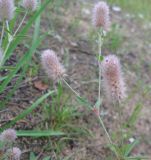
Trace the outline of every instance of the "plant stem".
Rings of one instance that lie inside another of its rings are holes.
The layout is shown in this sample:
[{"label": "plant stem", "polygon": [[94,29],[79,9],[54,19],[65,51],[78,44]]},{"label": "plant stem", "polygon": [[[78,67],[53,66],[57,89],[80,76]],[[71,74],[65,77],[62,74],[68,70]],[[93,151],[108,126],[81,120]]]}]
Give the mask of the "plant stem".
[{"label": "plant stem", "polygon": [[0,43],[0,47],[2,47],[2,42],[4,34],[5,27],[5,23],[3,21],[2,28],[1,36]]},{"label": "plant stem", "polygon": [[[13,35],[10,35],[8,32],[8,43],[5,49],[2,60],[4,60],[5,57],[11,43],[19,30],[23,24],[23,22],[24,22],[28,12],[27,10],[21,22],[16,30]],[[10,31],[9,24],[7,20],[6,22],[6,26],[8,31]],[[0,67],[3,65],[3,61],[0,62]]]},{"label": "plant stem", "polygon": [[[98,100],[100,103],[101,89],[101,67],[100,58],[102,55],[102,51],[101,51],[103,40],[102,36],[103,36],[102,32],[103,32],[101,28],[101,34],[99,31],[98,36],[98,59],[99,73],[99,85],[98,96]],[[99,108],[98,107],[98,109],[99,109]]]},{"label": "plant stem", "polygon": [[122,109],[120,105],[120,104],[119,100],[117,104],[118,108],[119,120],[119,126],[121,137],[121,145],[122,147],[124,142],[122,141],[124,141],[123,134],[122,129],[123,131],[122,126]]},{"label": "plant stem", "polygon": [[114,144],[113,143],[107,130],[105,126],[103,121],[99,115],[98,118],[98,119],[105,132],[105,133],[107,136],[108,140],[110,144]]},{"label": "plant stem", "polygon": [[[98,100],[100,103],[101,93],[101,61],[100,57],[102,56],[102,50],[103,36],[103,30],[101,29],[99,33],[98,31],[98,59],[99,73],[99,85],[98,96]],[[109,143],[113,146],[114,146],[114,143],[113,143],[107,130],[103,121],[100,116],[97,116],[100,123],[108,139]],[[115,148],[115,154],[118,160],[120,160],[120,159],[116,150]],[[100,110],[99,106],[98,109],[99,110]]]},{"label": "plant stem", "polygon": [[28,11],[26,11],[24,16],[18,27],[15,32],[14,31],[13,37],[15,37],[17,33],[22,26],[24,22],[27,15]]},{"label": "plant stem", "polygon": [[[100,123],[108,139],[109,143],[113,146],[115,146],[111,139],[109,134],[107,130],[103,121],[100,116],[97,116]],[[115,154],[118,159],[119,160],[120,160],[120,159],[116,150],[115,148]]]},{"label": "plant stem", "polygon": [[[0,63],[0,68],[3,64],[3,61],[4,59],[10,44],[12,40],[12,36],[11,38],[10,33],[8,33],[8,43],[3,54],[2,61]],[[10,30],[8,21],[4,22],[6,23],[6,27],[9,32]]]},{"label": "plant stem", "polygon": [[[98,59],[99,72],[99,85],[98,96],[98,100],[100,100],[100,96],[101,92],[100,94],[101,90],[101,71],[100,60],[99,61]],[[100,48],[102,47],[99,47],[99,60],[101,55],[101,49]],[[101,44],[100,43],[100,45],[101,45]]]},{"label": "plant stem", "polygon": [[[11,38],[10,33],[8,33],[8,43],[3,54],[3,58],[2,59],[4,60],[6,54],[10,44],[12,41],[12,36]],[[8,31],[10,31],[9,24],[7,20],[6,22],[6,27]],[[2,66],[3,65],[3,61],[2,60],[0,66]]]},{"label": "plant stem", "polygon": [[[108,139],[109,142],[113,147],[114,145],[107,130],[105,126],[103,121],[100,116],[97,116],[100,123]],[[72,87],[68,84],[66,80],[62,78],[61,80],[67,85],[67,87],[71,88],[70,89],[76,96],[81,97]],[[115,148],[115,154],[118,159],[119,160],[120,160],[120,159],[116,150]],[[90,107],[90,110],[92,110],[92,107]]]},{"label": "plant stem", "polygon": [[78,93],[68,84],[66,80],[62,78],[62,80],[70,89],[75,95],[76,93],[76,96],[80,97],[79,93]]}]

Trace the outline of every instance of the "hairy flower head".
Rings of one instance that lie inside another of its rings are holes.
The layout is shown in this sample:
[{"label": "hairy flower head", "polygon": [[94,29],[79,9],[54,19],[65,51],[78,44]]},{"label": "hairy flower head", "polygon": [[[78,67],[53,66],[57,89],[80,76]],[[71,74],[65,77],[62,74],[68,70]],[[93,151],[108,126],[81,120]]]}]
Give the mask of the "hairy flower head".
[{"label": "hairy flower head", "polygon": [[0,140],[6,142],[11,142],[15,141],[16,137],[17,139],[16,131],[13,129],[8,129],[4,131],[3,131],[0,136]]},{"label": "hairy flower head", "polygon": [[15,7],[14,4],[14,0],[0,0],[0,21],[9,20],[11,20],[13,18],[14,14]]},{"label": "hairy flower head", "polygon": [[38,3],[37,0],[23,0],[23,6],[25,9],[35,11],[37,7]]},{"label": "hairy flower head", "polygon": [[92,22],[95,27],[101,27],[106,31],[108,31],[110,26],[110,21],[109,12],[109,8],[107,4],[105,4],[107,3],[102,1],[97,3],[96,3],[93,9],[92,18]]},{"label": "hairy flower head", "polygon": [[108,99],[114,101],[118,101],[118,102],[124,99],[126,95],[125,92],[125,84],[124,82],[119,59],[114,55],[109,55],[105,57],[102,63],[102,67],[103,81],[103,85],[106,92]]},{"label": "hairy flower head", "polygon": [[19,148],[15,147],[13,147],[13,148],[8,150],[8,153],[11,160],[20,160],[21,154],[21,150]]},{"label": "hairy flower head", "polygon": [[58,80],[64,76],[65,74],[65,70],[63,66],[59,61],[58,57],[57,56],[53,50],[48,50],[50,49],[43,51],[42,55],[41,56],[41,60],[43,68],[48,76],[49,77],[54,80]]}]

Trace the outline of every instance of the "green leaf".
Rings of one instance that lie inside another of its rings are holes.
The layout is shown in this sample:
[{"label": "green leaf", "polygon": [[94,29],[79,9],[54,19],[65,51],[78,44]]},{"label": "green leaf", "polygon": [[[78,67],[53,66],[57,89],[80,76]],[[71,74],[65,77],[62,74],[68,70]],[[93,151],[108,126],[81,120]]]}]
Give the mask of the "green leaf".
[{"label": "green leaf", "polygon": [[88,100],[82,97],[77,97],[79,103],[83,105],[84,105],[90,109],[92,109],[91,105],[88,101]]},{"label": "green leaf", "polygon": [[134,148],[135,146],[139,144],[139,140],[136,140],[132,143],[127,145],[126,150],[124,156],[127,157],[131,152]]},{"label": "green leaf", "polygon": [[98,108],[100,108],[101,103],[102,105],[102,100],[100,99],[99,98],[95,104],[95,107]]},{"label": "green leaf", "polygon": [[[17,88],[20,84],[23,78],[26,74],[27,68],[28,70],[29,63],[25,63],[25,64],[22,68],[22,72],[21,72],[19,77],[14,86],[11,87],[13,87],[9,93],[8,93],[6,98],[5,101],[3,101],[0,108],[3,108],[3,105],[4,107],[7,102],[8,104],[8,101],[12,96],[16,90]],[[32,45],[33,46],[29,47],[29,49],[33,47],[36,43],[39,44],[40,40],[39,42],[40,27],[40,18],[41,18],[39,14],[39,17],[36,19],[34,29],[34,33],[32,41]],[[33,51],[32,55],[28,55],[31,57],[29,57],[29,61],[31,61],[32,56],[34,53]]]},{"label": "green leaf", "polygon": [[121,152],[120,148],[113,144],[108,144],[107,146],[109,147],[112,152],[116,155],[121,155],[122,150]]},{"label": "green leaf", "polygon": [[132,114],[129,118],[127,124],[126,122],[126,126],[133,126],[138,118],[139,115],[142,109],[142,104],[137,104]]},{"label": "green leaf", "polygon": [[36,43],[32,46],[28,52],[24,54],[24,55],[17,64],[14,70],[11,71],[8,76],[6,80],[4,81],[3,82],[0,87],[0,93],[2,93],[5,89],[5,88],[12,79],[19,69],[25,64],[27,64],[27,63],[31,58],[32,54],[34,53],[36,49],[45,37],[46,36],[42,36],[41,39],[40,37],[38,43]]},{"label": "green leaf", "polygon": [[29,114],[35,109],[40,105],[38,104],[41,104],[46,98],[55,93],[55,91],[50,91],[41,97],[28,108],[21,113],[12,120],[12,121],[5,124],[4,127],[3,126],[0,130],[3,130],[8,128],[12,126],[18,121],[24,118]]},{"label": "green leaf", "polygon": [[145,156],[147,157],[143,156],[133,156],[131,157],[124,157],[125,160],[150,160],[150,157]]},{"label": "green leaf", "polygon": [[60,131],[46,130],[41,130],[43,131],[37,130],[28,130],[30,131],[24,130],[19,130],[21,131],[17,131],[17,136],[20,137],[41,137],[56,136],[62,136],[66,134]]},{"label": "green leaf", "polygon": [[[23,65],[29,61],[32,55],[35,51],[38,46],[42,40],[43,39],[39,39],[36,37],[38,37],[40,21],[40,17],[37,21],[36,28],[34,34],[34,36],[31,48],[30,48],[29,52],[25,53],[23,57],[20,60],[16,66],[16,68],[9,74],[7,79],[1,84],[0,89],[0,93],[2,93],[5,89],[8,84],[12,79],[12,78]],[[4,61],[5,62],[12,54],[14,50],[21,41],[26,34],[27,32],[30,28],[33,23],[39,16],[45,8],[52,0],[46,0],[37,11],[29,20],[28,23],[27,23],[16,37],[9,47],[6,53],[6,55]]]},{"label": "green leaf", "polygon": [[16,48],[17,46],[21,41],[23,36],[25,36],[28,31],[31,27],[33,23],[37,18],[45,9],[51,1],[54,1],[52,0],[45,0],[44,3],[42,3],[41,7],[38,9],[28,21],[27,23],[20,32],[17,36],[17,37],[11,44],[8,50],[7,51],[6,56],[4,62],[11,56],[13,52]]},{"label": "green leaf", "polygon": [[97,60],[101,62],[103,61],[104,57],[101,55],[97,55]]},{"label": "green leaf", "polygon": [[42,160],[51,160],[51,157],[49,155],[48,157],[46,157]]},{"label": "green leaf", "polygon": [[3,76],[5,77],[0,77],[0,81],[2,81],[8,78],[6,77],[8,76]]},{"label": "green leaf", "polygon": [[37,159],[34,153],[32,151],[30,154],[30,160],[37,160]]}]

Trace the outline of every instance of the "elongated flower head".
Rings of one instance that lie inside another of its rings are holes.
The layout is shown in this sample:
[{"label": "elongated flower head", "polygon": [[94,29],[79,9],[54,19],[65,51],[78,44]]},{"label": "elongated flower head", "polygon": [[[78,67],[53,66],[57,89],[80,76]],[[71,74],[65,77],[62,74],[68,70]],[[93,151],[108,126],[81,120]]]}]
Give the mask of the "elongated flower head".
[{"label": "elongated flower head", "polygon": [[54,80],[58,80],[65,75],[65,70],[63,66],[59,61],[59,60],[57,56],[53,50],[48,50],[50,49],[43,51],[41,58],[42,64],[43,67],[45,71],[49,78],[53,79]]},{"label": "elongated flower head", "polygon": [[21,154],[22,153],[20,149],[16,147],[12,147],[14,148],[8,150],[8,154],[9,154],[11,160],[20,160]]},{"label": "elongated flower head", "polygon": [[38,3],[37,0],[23,0],[23,7],[28,10],[31,11],[29,10],[34,11],[35,11],[37,7]]},{"label": "elongated flower head", "polygon": [[103,85],[106,92],[107,96],[109,99],[109,100],[119,102],[125,98],[126,97],[125,90],[125,84],[124,82],[119,59],[114,55],[109,55],[105,57],[102,63],[102,69],[103,81]]},{"label": "elongated flower head", "polygon": [[95,27],[101,27],[106,31],[110,30],[109,29],[110,24],[109,9],[108,4],[107,6],[106,2],[101,1],[101,2],[96,3],[93,9],[92,18],[92,22]]},{"label": "elongated flower head", "polygon": [[15,8],[14,4],[14,0],[0,0],[0,21],[8,20],[8,21],[12,19],[14,15]]},{"label": "elongated flower head", "polygon": [[17,139],[16,131],[13,129],[8,129],[4,131],[3,131],[0,136],[0,140],[6,142],[11,142],[15,141],[16,137]]}]

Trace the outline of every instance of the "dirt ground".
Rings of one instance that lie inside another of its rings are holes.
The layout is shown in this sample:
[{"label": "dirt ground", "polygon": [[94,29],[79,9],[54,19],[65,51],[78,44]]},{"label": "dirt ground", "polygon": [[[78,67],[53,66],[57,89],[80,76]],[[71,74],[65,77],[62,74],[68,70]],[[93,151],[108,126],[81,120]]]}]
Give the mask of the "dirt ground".
[{"label": "dirt ground", "polygon": [[[38,66],[39,61],[40,51],[47,48],[53,48],[61,58],[67,69],[68,74],[71,79],[69,83],[82,95],[88,98],[91,103],[95,103],[97,97],[98,81],[98,70],[97,61],[94,54],[97,52],[97,46],[93,38],[93,27],[91,24],[91,11],[93,4],[88,1],[66,1],[63,7],[56,10],[47,8],[47,13],[43,15],[41,25],[42,32],[50,31],[50,34],[39,48],[37,54],[33,59]],[[140,140],[140,144],[132,151],[134,155],[140,154],[143,155],[151,156],[151,111],[150,107],[151,103],[151,63],[151,46],[150,41],[151,25],[150,23],[122,11],[118,12],[113,11],[111,6],[111,18],[112,24],[117,24],[119,27],[119,34],[123,40],[114,53],[120,57],[127,86],[128,97],[125,103],[123,117],[125,122],[131,114],[135,107],[139,104],[143,106],[139,117],[133,130],[132,138]],[[88,128],[93,134],[93,136],[79,136],[67,143],[60,152],[58,157],[56,150],[45,148],[51,139],[52,143],[58,142],[60,138],[41,138],[37,139],[27,138],[19,138],[17,143],[24,151],[23,160],[28,159],[30,151],[34,152],[41,159],[46,155],[51,155],[52,159],[62,159],[67,156],[71,155],[71,160],[105,160],[107,156],[112,153],[107,149],[106,144],[107,141],[102,130],[96,120],[94,115],[86,110],[83,106],[80,106],[79,112],[85,113],[79,119],[74,119],[74,123],[82,128],[84,126]],[[40,81],[45,82],[46,77],[41,68],[36,76],[28,76],[23,81],[20,87],[16,92],[12,99],[7,105],[7,109],[3,113],[0,113],[2,122],[0,124],[2,125],[11,120],[34,102],[39,97],[47,91],[39,90],[35,87],[35,81]],[[103,94],[101,93],[103,97],[103,103],[101,107],[101,114],[103,117],[108,130],[111,133],[116,130],[118,117],[114,107],[109,104]],[[40,126],[44,124],[42,119],[40,106],[34,114],[30,114],[23,120],[18,122],[15,126],[16,129],[24,130],[40,128]],[[103,54],[107,55],[113,52],[110,47],[113,39],[109,39],[103,47]],[[0,99],[4,98],[7,92],[3,95],[0,95]],[[71,103],[75,102],[74,97],[72,97]],[[9,85],[8,90],[13,83]],[[51,101],[51,97],[47,100]]]}]

